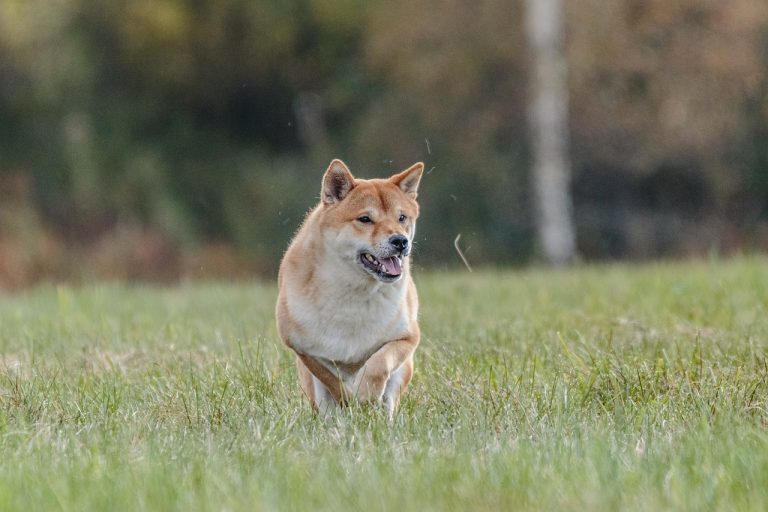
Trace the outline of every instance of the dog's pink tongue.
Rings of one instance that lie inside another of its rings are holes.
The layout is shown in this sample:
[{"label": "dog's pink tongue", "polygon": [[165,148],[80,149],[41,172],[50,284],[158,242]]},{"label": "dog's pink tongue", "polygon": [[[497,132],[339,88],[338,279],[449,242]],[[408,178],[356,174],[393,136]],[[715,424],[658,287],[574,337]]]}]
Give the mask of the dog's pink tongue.
[{"label": "dog's pink tongue", "polygon": [[400,275],[402,271],[400,262],[398,258],[394,257],[388,258],[381,258],[380,261],[384,268],[387,273],[394,276]]}]

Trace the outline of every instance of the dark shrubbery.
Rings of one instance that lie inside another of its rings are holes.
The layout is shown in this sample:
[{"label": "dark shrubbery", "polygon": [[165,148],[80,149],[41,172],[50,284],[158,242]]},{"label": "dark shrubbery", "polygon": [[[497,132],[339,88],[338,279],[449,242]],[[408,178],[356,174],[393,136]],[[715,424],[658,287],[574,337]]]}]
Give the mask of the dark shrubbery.
[{"label": "dark shrubbery", "polygon": [[[422,191],[424,210],[418,241],[421,265],[456,265],[452,242],[458,233],[471,261],[491,263],[524,262],[534,255],[526,156],[526,54],[520,26],[521,5],[491,1],[405,2],[299,1],[71,0],[59,2],[0,0],[0,275],[4,284],[20,285],[40,279],[93,273],[109,277],[172,278],[182,274],[272,273],[288,238],[316,197],[321,174],[332,157],[344,158],[361,177],[381,176],[423,159],[429,172]],[[768,13],[760,0],[718,4],[648,2],[580,0],[568,3],[568,55],[570,68],[574,197],[580,252],[585,258],[673,256],[768,245],[768,76]]]}]

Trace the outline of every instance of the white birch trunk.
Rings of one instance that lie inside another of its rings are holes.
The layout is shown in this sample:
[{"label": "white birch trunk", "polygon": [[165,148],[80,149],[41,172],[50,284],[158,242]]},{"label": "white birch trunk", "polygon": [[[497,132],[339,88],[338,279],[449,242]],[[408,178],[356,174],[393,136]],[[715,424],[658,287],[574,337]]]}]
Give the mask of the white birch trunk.
[{"label": "white birch trunk", "polygon": [[526,29],[533,69],[530,74],[529,127],[532,145],[533,167],[533,181],[536,206],[536,224],[539,247],[547,262],[554,265],[568,264],[574,257],[575,243],[570,192],[570,170],[568,131],[568,103],[567,70],[564,48],[564,0],[526,0]]}]

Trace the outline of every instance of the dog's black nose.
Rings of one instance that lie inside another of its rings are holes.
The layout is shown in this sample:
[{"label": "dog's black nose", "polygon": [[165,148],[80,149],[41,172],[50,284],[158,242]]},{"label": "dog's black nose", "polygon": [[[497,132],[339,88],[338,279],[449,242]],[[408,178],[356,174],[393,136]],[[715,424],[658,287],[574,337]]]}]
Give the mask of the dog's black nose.
[{"label": "dog's black nose", "polygon": [[408,242],[409,244],[408,238],[402,235],[393,235],[389,240],[390,244],[400,252],[405,251],[408,247]]}]

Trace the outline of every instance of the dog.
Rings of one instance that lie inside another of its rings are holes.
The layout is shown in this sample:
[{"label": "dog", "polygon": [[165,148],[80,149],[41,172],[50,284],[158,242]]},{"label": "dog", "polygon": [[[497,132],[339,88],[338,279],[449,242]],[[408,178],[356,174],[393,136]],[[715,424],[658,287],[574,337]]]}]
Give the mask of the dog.
[{"label": "dog", "polygon": [[314,409],[324,415],[354,400],[381,404],[391,420],[413,375],[413,356],[420,339],[417,292],[410,271],[410,258],[419,212],[417,189],[425,166],[420,162],[386,179],[356,179],[341,160],[333,160],[323,176],[320,201],[307,215],[284,255],[279,269],[276,314],[278,331],[284,343],[295,352],[301,389]]}]

